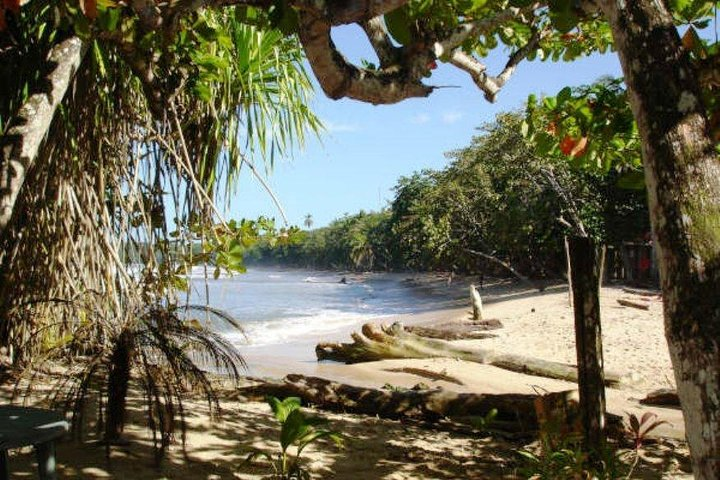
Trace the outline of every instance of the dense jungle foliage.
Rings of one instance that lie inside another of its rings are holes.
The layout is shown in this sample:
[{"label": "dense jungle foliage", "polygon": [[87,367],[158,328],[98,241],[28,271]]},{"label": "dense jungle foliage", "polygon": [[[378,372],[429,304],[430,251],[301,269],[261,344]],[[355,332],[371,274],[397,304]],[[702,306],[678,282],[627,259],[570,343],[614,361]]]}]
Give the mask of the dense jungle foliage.
[{"label": "dense jungle foliage", "polygon": [[447,153],[449,164],[442,170],[425,170],[397,180],[393,202],[381,212],[361,212],[339,218],[326,227],[307,231],[299,242],[274,247],[267,243],[259,243],[249,255],[251,261],[303,267],[361,270],[451,270],[461,272],[472,272],[489,269],[499,274],[498,262],[488,260],[488,255],[508,264],[524,274],[535,277],[559,276],[565,269],[564,237],[573,222],[580,221],[591,235],[609,244],[642,238],[650,230],[644,190],[622,188],[623,170],[613,170],[608,173],[574,169],[571,163],[560,158],[536,155],[530,143],[522,133],[523,117],[516,112],[498,115],[495,122],[484,126],[468,147]]}]

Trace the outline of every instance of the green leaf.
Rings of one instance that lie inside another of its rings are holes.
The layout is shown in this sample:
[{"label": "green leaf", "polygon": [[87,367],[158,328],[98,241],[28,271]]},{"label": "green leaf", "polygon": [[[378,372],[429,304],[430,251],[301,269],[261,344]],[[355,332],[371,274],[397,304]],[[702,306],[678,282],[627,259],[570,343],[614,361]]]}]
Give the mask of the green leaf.
[{"label": "green leaf", "polygon": [[300,409],[295,409],[289,412],[282,425],[282,428],[280,434],[280,441],[283,452],[290,446],[297,443],[299,439],[303,437],[307,432],[309,428],[304,415]]},{"label": "green leaf", "polygon": [[386,25],[389,32],[398,43],[402,45],[409,45],[412,41],[412,34],[410,28],[411,21],[408,9],[405,5],[384,15]]},{"label": "green leaf", "polygon": [[556,103],[559,107],[561,106],[566,102],[571,99],[572,95],[572,89],[569,87],[564,87],[558,94],[556,98],[557,99]]},{"label": "green leaf", "polygon": [[265,399],[270,406],[275,417],[280,423],[284,423],[291,412],[300,408],[301,404],[301,399],[298,397],[288,397],[281,401],[277,397],[269,396]]},{"label": "green leaf", "polygon": [[550,19],[553,26],[561,33],[566,33],[576,27],[579,22],[579,18],[574,11],[574,4],[573,0],[552,0],[549,5],[550,9]]}]

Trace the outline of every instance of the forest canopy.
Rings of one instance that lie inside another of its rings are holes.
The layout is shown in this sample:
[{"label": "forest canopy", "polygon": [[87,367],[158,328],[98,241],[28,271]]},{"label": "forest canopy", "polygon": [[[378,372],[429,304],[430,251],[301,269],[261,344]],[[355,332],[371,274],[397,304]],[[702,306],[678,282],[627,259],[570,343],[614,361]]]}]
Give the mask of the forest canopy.
[{"label": "forest canopy", "polygon": [[424,170],[399,179],[394,188],[395,196],[387,209],[376,213],[361,212],[335,220],[329,226],[308,231],[298,243],[272,247],[265,242],[259,243],[249,254],[252,261],[272,262],[305,267],[362,270],[439,270],[465,272],[476,272],[484,269],[505,275],[506,271],[478,254],[483,253],[500,259],[527,276],[559,278],[565,271],[564,236],[573,233],[569,221],[581,222],[590,235],[603,243],[618,246],[622,241],[642,240],[650,232],[644,185],[629,187],[624,183],[628,173],[636,172],[621,163],[608,170],[578,168],[561,156],[540,155],[535,152],[535,143],[522,134],[525,116],[517,112],[499,115],[494,122],[481,127],[469,146],[447,153],[448,165],[440,171]]}]

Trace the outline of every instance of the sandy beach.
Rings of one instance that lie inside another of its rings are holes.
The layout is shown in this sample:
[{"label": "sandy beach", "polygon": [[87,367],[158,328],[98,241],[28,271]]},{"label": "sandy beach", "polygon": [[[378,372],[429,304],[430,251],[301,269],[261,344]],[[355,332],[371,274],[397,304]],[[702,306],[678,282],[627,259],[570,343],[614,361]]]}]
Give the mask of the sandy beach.
[{"label": "sandy beach", "polygon": [[[108,460],[103,447],[92,443],[92,434],[82,443],[66,441],[57,446],[60,478],[107,478],[138,479],[183,478],[214,479],[226,478],[261,479],[269,473],[268,463],[247,464],[242,462],[253,449],[275,452],[278,430],[266,404],[240,401],[231,389],[225,391],[221,403],[223,414],[220,419],[209,419],[206,405],[196,400],[188,400],[187,458],[178,441],[160,467],[154,468],[150,433],[143,423],[141,398],[133,398],[132,423],[126,430],[130,445],[113,448]],[[313,478],[362,479],[398,479],[519,478],[518,443],[450,425],[429,426],[418,423],[316,411],[347,437],[344,451],[322,441],[305,452]],[[649,305],[648,311],[618,305],[618,298],[641,298],[613,286],[603,288],[601,294],[605,367],[624,378],[620,388],[607,389],[608,411],[618,414],[651,411],[670,423],[657,430],[657,434],[667,438],[654,447],[662,465],[650,471],[640,465],[637,478],[692,478],[681,471],[684,456],[682,414],[677,408],[644,408],[636,401],[654,389],[674,387],[673,373],[664,337],[661,299],[657,296],[642,297]],[[571,383],[510,372],[495,367],[449,358],[410,360],[388,360],[350,365],[314,361],[313,343],[305,341],[273,353],[272,349],[254,349],[246,357],[251,366],[262,361],[264,375],[281,377],[290,371],[375,388],[387,385],[410,388],[421,382],[451,391],[481,393],[526,393],[572,389]],[[496,318],[504,324],[495,338],[457,341],[459,345],[482,348],[575,364],[573,320],[566,287],[558,284],[539,292],[509,281],[495,281],[482,290],[485,318]],[[439,324],[469,317],[467,281],[457,280],[449,285],[444,276],[427,274],[406,280],[429,301],[436,299],[438,308],[387,319],[408,324]],[[17,479],[33,476],[33,454],[28,450],[12,452],[10,466]],[[412,374],[387,371],[405,367],[420,368],[452,376],[460,382],[435,381]]]}]

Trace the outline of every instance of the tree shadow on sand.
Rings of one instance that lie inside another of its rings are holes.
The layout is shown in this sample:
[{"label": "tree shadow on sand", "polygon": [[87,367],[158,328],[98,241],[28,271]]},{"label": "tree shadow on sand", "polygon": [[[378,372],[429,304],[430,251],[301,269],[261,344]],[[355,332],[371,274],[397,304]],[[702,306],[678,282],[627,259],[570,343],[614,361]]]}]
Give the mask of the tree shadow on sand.
[{"label": "tree shadow on sand", "polygon": [[[244,462],[249,453],[258,449],[271,454],[278,452],[278,426],[267,404],[222,401],[222,418],[210,420],[207,414],[207,405],[193,401],[187,402],[187,421],[186,454],[183,453],[179,431],[166,458],[156,465],[151,433],[144,427],[143,407],[139,398],[133,396],[129,404],[131,420],[124,433],[129,445],[112,447],[110,457],[106,457],[106,448],[93,438],[94,428],[89,424],[84,442],[62,441],[57,448],[58,473],[60,478],[100,479],[105,478],[132,479],[263,479],[273,472],[268,462]],[[346,446],[342,451],[330,442],[321,441],[308,447],[303,453],[305,467],[318,479],[399,479],[516,478],[513,473],[514,444],[450,431],[432,430],[416,425],[364,416],[313,412],[328,419],[331,428],[342,433],[346,439]],[[36,470],[32,449],[13,452],[10,460],[11,478],[35,478]]]}]

